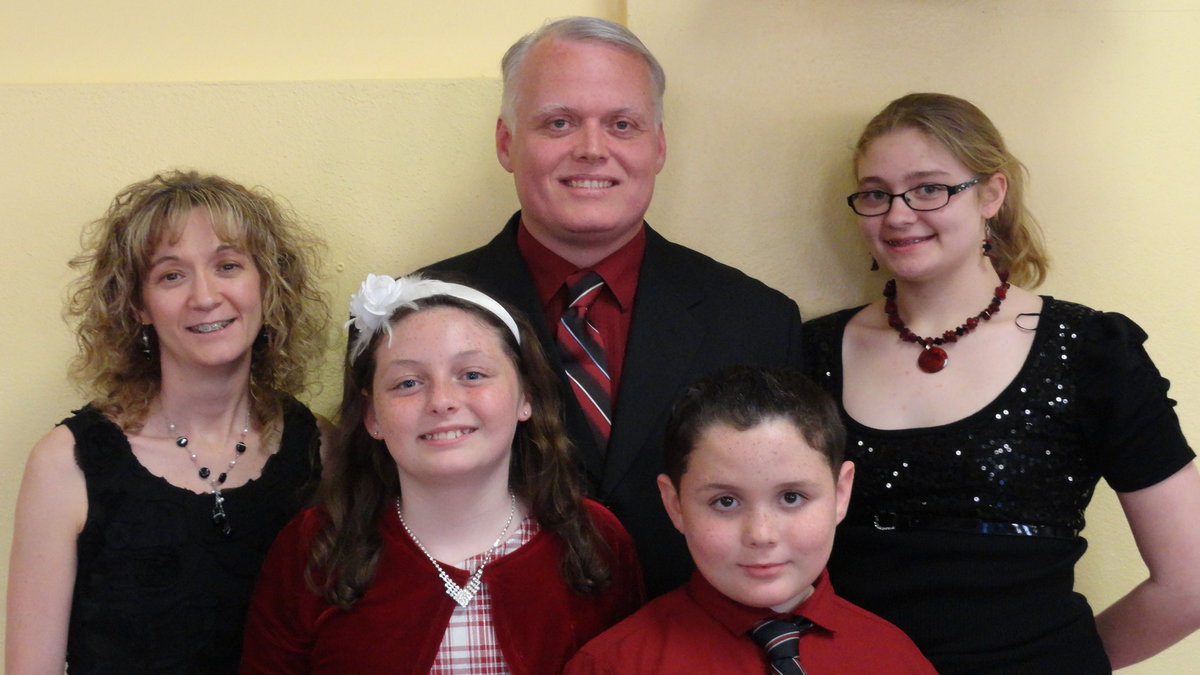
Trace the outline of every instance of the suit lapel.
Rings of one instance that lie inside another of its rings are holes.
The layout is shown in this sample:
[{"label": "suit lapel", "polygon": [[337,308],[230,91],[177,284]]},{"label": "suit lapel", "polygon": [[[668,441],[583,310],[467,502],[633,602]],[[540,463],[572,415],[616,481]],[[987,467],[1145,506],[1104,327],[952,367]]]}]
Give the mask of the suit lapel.
[{"label": "suit lapel", "polygon": [[599,485],[604,472],[604,457],[597,445],[586,417],[576,400],[564,373],[555,338],[549,327],[529,271],[516,244],[516,231],[520,217],[519,211],[512,218],[501,233],[485,246],[486,259],[498,262],[494,268],[479,274],[489,281],[481,290],[506,300],[525,313],[537,332],[537,336],[551,366],[559,376],[561,396],[567,430],[576,447],[577,457],[595,485]]},{"label": "suit lapel", "polygon": [[692,308],[704,298],[702,292],[682,280],[672,268],[667,241],[647,226],[647,243],[638,284],[613,428],[603,472],[602,494],[606,494],[615,487],[641,453],[648,452],[661,453],[661,448],[648,448],[653,433],[664,426],[661,420],[668,415],[676,392],[686,385],[695,353],[702,341],[706,327],[692,315]]},{"label": "suit lapel", "polygon": [[520,211],[510,219],[503,230],[483,248],[484,256],[491,264],[491,269],[471,272],[470,277],[480,280],[480,289],[517,306],[535,326],[540,339],[546,336],[546,322],[529,272],[516,244],[516,229],[519,223]]}]

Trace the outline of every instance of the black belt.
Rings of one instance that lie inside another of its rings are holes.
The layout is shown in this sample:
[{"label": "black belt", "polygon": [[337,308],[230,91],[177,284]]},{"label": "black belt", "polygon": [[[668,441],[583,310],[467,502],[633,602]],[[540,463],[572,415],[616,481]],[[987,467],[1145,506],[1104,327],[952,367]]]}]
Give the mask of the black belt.
[{"label": "black belt", "polygon": [[888,512],[875,514],[871,524],[877,529],[882,531],[920,529],[926,529],[992,535],[1025,536],[1070,539],[1077,537],[1079,533],[1078,529],[1062,526],[1022,524],[1018,523],[990,522],[979,519],[936,516],[898,514]]}]

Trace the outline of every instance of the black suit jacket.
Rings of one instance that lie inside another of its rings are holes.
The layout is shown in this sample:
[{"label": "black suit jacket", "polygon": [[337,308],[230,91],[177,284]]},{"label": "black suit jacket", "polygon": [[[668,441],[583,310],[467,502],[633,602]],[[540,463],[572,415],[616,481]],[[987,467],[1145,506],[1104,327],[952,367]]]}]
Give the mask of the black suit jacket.
[{"label": "black suit jacket", "polygon": [[553,332],[548,325],[529,272],[516,244],[519,211],[487,245],[429,266],[426,270],[450,272],[526,313],[561,380],[568,432],[575,444],[587,491],[616,515],[634,537],[650,598],[684,583],[692,566],[683,537],[675,530],[663,508],[655,479],[662,470],[662,447],[666,423],[674,400],[690,383],[721,368],[738,363],[801,367],[801,318],[796,304],[786,296],[737,270],[690,249],[670,242],[646,226],[646,246],[638,284],[608,451],[602,453],[562,370]]}]

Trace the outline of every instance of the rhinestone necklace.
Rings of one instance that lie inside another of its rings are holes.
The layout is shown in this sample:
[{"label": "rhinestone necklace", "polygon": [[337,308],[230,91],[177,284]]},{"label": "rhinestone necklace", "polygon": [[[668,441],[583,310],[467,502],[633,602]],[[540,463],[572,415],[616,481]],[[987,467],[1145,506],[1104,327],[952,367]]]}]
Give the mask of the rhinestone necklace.
[{"label": "rhinestone necklace", "polygon": [[504,540],[514,516],[516,503],[515,494],[510,492],[510,509],[503,530],[487,551],[480,565],[469,578],[465,586],[459,587],[449,576],[438,562],[427,550],[407,525],[402,513],[400,496],[395,499],[395,509],[402,527],[416,545],[434,566],[444,584],[446,594],[461,607],[466,607],[482,587],[481,577],[486,566],[492,560],[496,550]]},{"label": "rhinestone necklace", "polygon": [[214,506],[212,512],[212,521],[215,527],[224,535],[229,535],[231,531],[231,525],[223,507],[224,499],[220,487],[226,481],[228,474],[234,467],[245,452],[247,448],[245,440],[249,430],[251,410],[247,409],[245,422],[238,441],[234,447],[234,454],[224,471],[215,476],[210,469],[199,464],[197,454],[187,449],[189,441],[186,435],[177,434],[176,427],[163,411],[167,423],[169,435],[176,436],[175,444],[187,452],[192,463],[198,470],[198,476],[209,483],[214,499]]},{"label": "rhinestone necklace", "polygon": [[968,318],[962,325],[946,331],[939,337],[934,338],[918,336],[907,327],[899,316],[896,301],[896,283],[893,278],[886,283],[883,293],[885,300],[884,310],[890,326],[899,332],[901,340],[920,345],[923,349],[918,359],[918,366],[923,372],[932,374],[941,371],[948,363],[948,355],[940,345],[954,342],[977,328],[980,321],[987,321],[998,312],[1010,286],[1007,272],[1001,272],[999,276],[1001,283],[995,288],[993,297],[988,306],[976,315]]}]

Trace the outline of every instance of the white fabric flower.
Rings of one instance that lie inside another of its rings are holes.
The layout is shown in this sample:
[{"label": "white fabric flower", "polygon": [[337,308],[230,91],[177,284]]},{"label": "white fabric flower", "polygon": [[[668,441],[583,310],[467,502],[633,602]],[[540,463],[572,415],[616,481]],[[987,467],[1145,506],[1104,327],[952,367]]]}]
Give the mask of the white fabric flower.
[{"label": "white fabric flower", "polygon": [[389,276],[369,274],[358,292],[351,298],[350,309],[356,327],[362,332],[373,332],[386,323],[398,305],[403,293],[402,283]]},{"label": "white fabric flower", "polygon": [[408,278],[395,279],[386,275],[369,274],[362,284],[359,291],[350,298],[350,311],[352,318],[346,325],[353,324],[359,332],[351,351],[350,357],[352,361],[358,357],[377,331],[382,330],[388,334],[389,344],[391,339],[391,327],[390,316],[404,303],[405,286],[412,283]]},{"label": "white fabric flower", "polygon": [[517,324],[508,312],[492,298],[474,288],[457,284],[425,279],[417,275],[402,277],[397,279],[384,275],[368,274],[357,293],[352,296],[350,302],[351,319],[345,323],[347,327],[353,324],[358,331],[350,350],[349,359],[351,363],[360,356],[377,332],[381,330],[387,333],[390,347],[392,334],[391,316],[402,306],[414,307],[417,300],[440,295],[455,297],[477,305],[498,317],[509,328],[519,345],[520,335]]}]

